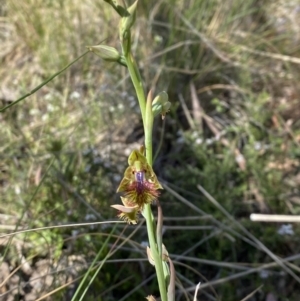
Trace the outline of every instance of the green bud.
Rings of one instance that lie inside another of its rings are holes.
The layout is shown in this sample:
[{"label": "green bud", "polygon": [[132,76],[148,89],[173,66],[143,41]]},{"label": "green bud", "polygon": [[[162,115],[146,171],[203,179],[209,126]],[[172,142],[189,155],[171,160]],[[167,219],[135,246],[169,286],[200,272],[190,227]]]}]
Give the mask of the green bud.
[{"label": "green bud", "polygon": [[97,45],[95,46],[88,46],[87,48],[91,51],[95,53],[96,55],[100,56],[103,60],[111,62],[118,62],[121,60],[121,56],[117,50],[113,47],[105,45]]},{"label": "green bud", "polygon": [[125,8],[124,8],[118,4],[118,1],[114,0],[104,0],[104,2],[106,2],[112,6],[115,10],[121,17],[125,16],[127,12]]},{"label": "green bud", "polygon": [[128,35],[131,28],[135,22],[136,18],[136,12],[138,0],[137,0],[127,9],[127,13],[126,15],[122,17],[120,25],[120,39],[122,40],[127,38],[127,34]]},{"label": "green bud", "polygon": [[153,115],[154,117],[161,113],[162,116],[162,118],[163,120],[166,114],[169,110],[171,106],[171,104],[168,100],[168,94],[164,91],[162,91],[155,97],[152,103],[152,109]]}]

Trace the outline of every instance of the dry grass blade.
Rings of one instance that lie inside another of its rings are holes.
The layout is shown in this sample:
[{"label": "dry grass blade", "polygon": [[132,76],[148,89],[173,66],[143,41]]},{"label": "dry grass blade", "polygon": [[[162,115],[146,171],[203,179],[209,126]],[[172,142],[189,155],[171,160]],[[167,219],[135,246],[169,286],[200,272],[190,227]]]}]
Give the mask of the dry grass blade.
[{"label": "dry grass blade", "polygon": [[[135,26],[132,30],[132,45],[134,56],[139,57],[145,90],[167,90],[172,101],[170,113],[154,134],[157,158],[154,170],[169,181],[160,197],[162,207],[168,210],[162,232],[177,271],[177,300],[198,300],[210,300],[241,300],[258,299],[258,293],[245,296],[263,281],[262,276],[268,274],[269,285],[261,290],[265,297],[270,292],[278,299],[275,293],[281,283],[290,281],[281,298],[297,299],[300,292],[296,282],[283,269],[300,276],[299,255],[290,260],[286,255],[298,253],[297,235],[281,234],[275,222],[300,222],[298,209],[299,163],[300,128],[299,119],[300,9],[297,0],[202,1],[157,0],[154,4],[147,0],[139,7]],[[103,244],[103,235],[116,224],[101,224],[115,214],[107,206],[116,199],[115,186],[122,171],[127,151],[139,147],[143,139],[139,111],[126,68],[103,62],[98,56],[87,55],[38,91],[34,88],[84,52],[86,45],[95,45],[108,36],[106,44],[121,51],[118,35],[119,16],[105,1],[79,0],[52,1],[32,0],[23,1],[5,0],[0,5],[0,55],[3,66],[0,71],[0,107],[5,107],[29,91],[30,99],[0,114],[2,162],[0,168],[1,209],[0,222],[0,247],[7,250],[2,259],[8,273],[0,271],[1,299],[29,299],[27,287],[34,287],[34,276],[45,257],[49,258],[46,274],[58,280],[37,291],[34,300],[68,298],[73,288],[54,291],[61,285],[79,276],[71,270],[78,266],[81,272],[91,264],[93,256]],[[115,239],[107,246],[113,251],[118,249],[121,256],[129,254],[131,259],[118,259],[106,269],[107,275],[94,282],[95,289],[104,300],[139,299],[144,292],[139,275],[154,275],[143,261],[145,237],[145,225],[142,217],[139,221],[139,232],[124,245],[122,243],[134,228],[129,226],[121,233],[124,223],[118,224]],[[217,206],[206,200],[196,188],[198,182],[230,213],[229,217]],[[280,213],[293,215],[251,215],[252,223],[248,219],[254,206],[257,213]],[[68,257],[81,253],[85,265],[77,264]],[[129,7],[133,0],[117,0],[119,4]],[[44,180],[45,170],[52,158],[51,171]],[[184,287],[194,287],[186,296]],[[85,298],[94,298],[93,288]],[[15,216],[13,221],[6,220],[9,214]],[[146,286],[156,289],[152,280]],[[32,267],[31,278],[25,275]],[[33,253],[35,257],[25,268]],[[209,291],[215,284],[215,294]],[[46,282],[46,277],[36,282]],[[237,282],[243,284],[236,289]]]},{"label": "dry grass blade", "polygon": [[[24,265],[28,264],[28,258],[27,261],[23,262],[14,270],[1,282],[3,283],[0,283],[0,288],[3,287],[4,287],[4,286],[12,276],[18,272],[18,270],[22,269],[21,270],[24,268]],[[26,272],[26,271],[27,270],[23,271]]]},{"label": "dry grass blade", "polygon": [[[230,148],[230,144],[229,140],[223,137],[221,137],[221,133],[219,129],[218,130],[219,125],[214,121],[214,119],[208,116],[201,107],[199,107],[200,111],[200,113],[205,121],[207,125],[213,133],[215,135],[215,139],[218,140],[220,139],[221,143],[225,146]],[[234,147],[234,152],[236,161],[242,171],[246,170],[246,162],[245,158],[238,148],[236,147]]]},{"label": "dry grass blade", "polygon": [[198,98],[194,82],[191,82],[190,85],[190,89],[192,106],[192,110],[194,119],[194,123],[200,133],[204,132],[203,131],[202,124],[202,109],[199,98]]},{"label": "dry grass blade", "polygon": [[[249,269],[249,270],[238,273],[216,280],[205,283],[201,285],[201,289],[203,289],[212,286],[223,284],[229,281],[236,279],[255,273],[268,269],[279,266],[277,262],[272,262],[272,263],[261,265],[260,267],[254,268]],[[298,260],[300,257],[299,253],[297,254],[284,259],[281,259],[282,262],[285,262],[293,260]],[[195,286],[191,287],[186,289],[190,292],[195,290]]]},{"label": "dry grass blade", "polygon": [[150,282],[148,281],[151,281],[155,276],[155,274],[152,275],[146,279],[142,281],[137,285],[130,291],[121,298],[120,297],[119,301],[123,301],[128,300],[128,299],[134,292],[139,290],[141,287],[146,286],[144,285]]},{"label": "dry grass blade", "polygon": [[182,94],[179,94],[179,99],[184,112],[187,120],[191,129],[195,129],[196,127],[193,119],[191,115],[187,105]]},{"label": "dry grass blade", "polygon": [[[274,53],[263,51],[255,50],[243,45],[238,45],[239,48],[249,53],[265,57],[282,61],[296,64],[300,64],[300,58],[295,57],[281,54],[279,53]],[[225,41],[227,42],[234,45],[234,46],[238,46],[229,41]]]},{"label": "dry grass blade", "polygon": [[240,301],[245,301],[249,300],[253,295],[254,297],[254,294],[260,290],[263,286],[263,285],[260,286],[252,292],[247,296]]},{"label": "dry grass blade", "polygon": [[171,46],[170,46],[163,50],[158,52],[151,56],[146,59],[145,61],[152,60],[158,57],[162,56],[171,51],[175,50],[184,46],[191,45],[199,44],[199,41],[194,41],[189,40],[185,41],[182,41],[175,44]]},{"label": "dry grass blade", "polygon": [[300,221],[300,216],[286,215],[279,215],[273,214],[275,215],[265,214],[251,214],[250,216],[250,220],[257,222],[270,222],[289,223],[299,223]]},{"label": "dry grass blade", "polygon": [[202,283],[198,283],[198,285],[196,287],[193,301],[197,301],[197,297],[198,291],[200,287],[200,284]]},{"label": "dry grass blade", "polygon": [[192,262],[201,264],[213,266],[220,267],[237,270],[241,270],[243,271],[252,269],[250,267],[246,266],[236,263],[226,262],[211,260],[199,258],[192,257],[181,255],[175,254],[171,254],[171,255],[173,259],[178,261],[181,260],[189,262]]},{"label": "dry grass blade", "polygon": [[[207,282],[208,282],[207,278],[197,269],[188,264],[187,264],[180,262],[176,262],[176,266],[181,266],[190,271],[196,276],[196,279],[202,279],[202,282],[200,283]],[[194,283],[189,278],[185,276],[180,273],[177,273],[179,279],[184,280],[187,285],[183,286],[179,281],[176,283],[178,288],[179,288],[179,292],[181,290],[185,295],[189,293],[184,288],[188,285],[194,285]],[[212,285],[209,289],[216,298],[211,300],[218,300],[218,295],[214,287]],[[206,294],[205,290],[203,293]],[[187,297],[186,300],[189,300]]]},{"label": "dry grass blade", "polygon": [[198,189],[204,194],[209,201],[219,209],[222,213],[246,235],[257,244],[257,246],[267,254],[281,267],[289,274],[299,283],[300,283],[300,279],[291,269],[286,266],[282,260],[271,251],[260,241],[249,232],[242,224],[235,220],[233,216],[232,216],[214,199],[201,185],[197,185]]},{"label": "dry grass blade", "polygon": [[194,34],[198,36],[203,43],[222,61],[225,62],[230,63],[234,65],[235,63],[230,61],[230,59],[214,46],[212,43],[204,34],[199,32],[179,11],[176,11],[176,13],[179,17],[184,23]]},{"label": "dry grass blade", "polygon": [[54,229],[61,228],[72,227],[87,226],[105,224],[112,224],[119,223],[126,224],[126,222],[118,220],[114,221],[98,222],[81,223],[69,224],[60,225],[56,225],[45,227],[34,228],[22,230],[7,234],[1,235],[0,238],[4,238],[12,236],[23,233],[33,232],[36,231],[40,231],[50,229]]},{"label": "dry grass blade", "polygon": [[[190,202],[175,191],[166,183],[162,181],[159,181],[164,184],[163,185],[164,189],[171,193],[174,197],[185,205],[192,209],[196,212],[204,216],[207,216],[206,212],[205,212]],[[254,242],[243,235],[242,235],[230,227],[220,222],[212,216],[211,219],[218,227],[226,232],[226,231],[243,240],[249,244],[257,248],[258,248],[257,244],[254,243]]]},{"label": "dry grass blade", "polygon": [[251,92],[234,85],[218,84],[212,84],[214,85],[206,86],[197,90],[197,94],[199,94],[207,92],[214,90],[222,90],[237,91],[244,94],[251,94]]}]

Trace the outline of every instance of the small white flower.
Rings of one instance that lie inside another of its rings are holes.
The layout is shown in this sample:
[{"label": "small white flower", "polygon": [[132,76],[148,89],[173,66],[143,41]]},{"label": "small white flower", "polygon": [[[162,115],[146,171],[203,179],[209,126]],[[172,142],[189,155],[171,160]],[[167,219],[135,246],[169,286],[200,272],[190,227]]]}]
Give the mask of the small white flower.
[{"label": "small white flower", "polygon": [[18,196],[21,192],[21,191],[19,187],[20,186],[15,186],[15,192]]},{"label": "small white flower", "polygon": [[244,156],[241,154],[237,155],[235,158],[237,163],[241,163],[245,161]]},{"label": "small white flower", "polygon": [[88,214],[85,216],[85,220],[88,221],[93,221],[97,219],[95,215],[93,214]]},{"label": "small white flower", "polygon": [[281,235],[294,235],[294,232],[292,224],[284,224],[278,229],[277,233]]},{"label": "small white flower", "polygon": [[199,137],[199,132],[195,131],[193,131],[191,136],[193,136],[191,137],[195,139]]},{"label": "small white flower", "polygon": [[150,245],[149,244],[148,241],[142,241],[141,244],[142,247],[146,247]]},{"label": "small white flower", "polygon": [[71,99],[79,99],[80,97],[80,93],[76,91],[73,91],[70,96]]},{"label": "small white flower", "polygon": [[33,116],[33,115],[37,115],[41,112],[39,110],[35,109],[31,109],[29,112],[29,114]]},{"label": "small white flower", "polygon": [[201,138],[197,138],[195,141],[195,143],[199,145],[203,143],[203,139]]},{"label": "small white flower", "polygon": [[55,106],[54,106],[50,103],[48,103],[47,107],[47,111],[52,112],[56,111],[55,110]]},{"label": "small white flower", "polygon": [[212,145],[214,141],[213,139],[207,138],[209,139],[205,139],[207,140],[205,141],[207,145]]},{"label": "small white flower", "polygon": [[269,276],[269,272],[266,270],[261,270],[259,274],[260,274],[260,278],[265,279],[267,279]]},{"label": "small white flower", "polygon": [[49,115],[47,114],[43,114],[42,117],[42,121],[47,121],[49,119]]},{"label": "small white flower", "polygon": [[72,230],[71,234],[72,232],[72,237],[76,237],[79,233],[79,231],[77,230]]},{"label": "small white flower", "polygon": [[261,142],[257,141],[254,143],[254,149],[257,151],[261,150],[262,146]]},{"label": "small white flower", "polygon": [[120,104],[119,102],[118,107],[119,110],[123,110],[124,108],[124,106],[121,102]]}]

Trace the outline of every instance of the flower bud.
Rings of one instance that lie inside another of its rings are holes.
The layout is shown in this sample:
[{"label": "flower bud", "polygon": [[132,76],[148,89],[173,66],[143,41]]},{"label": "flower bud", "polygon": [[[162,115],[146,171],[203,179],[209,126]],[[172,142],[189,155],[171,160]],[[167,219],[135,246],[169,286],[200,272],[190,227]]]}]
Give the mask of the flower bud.
[{"label": "flower bud", "polygon": [[165,116],[168,111],[169,111],[171,104],[168,100],[168,94],[164,91],[162,91],[155,97],[152,103],[152,112],[154,117],[160,114],[162,115],[162,119],[164,119]]},{"label": "flower bud", "polygon": [[138,0],[137,0],[128,8],[127,9],[127,15],[123,17],[122,18],[120,24],[120,39],[122,40],[126,38],[129,31],[135,22],[136,18],[136,12]]},{"label": "flower bud", "polygon": [[149,296],[145,298],[149,301],[156,301],[156,299],[151,295],[149,295]]},{"label": "flower bud", "polygon": [[105,45],[98,45],[94,46],[88,46],[88,49],[93,52],[97,55],[101,57],[103,60],[111,62],[119,62],[121,58],[121,56],[117,50],[113,47]]},{"label": "flower bud", "polygon": [[126,14],[126,9],[124,8],[120,5],[119,5],[117,0],[104,0],[104,2],[106,2],[112,6],[118,14],[122,17]]}]

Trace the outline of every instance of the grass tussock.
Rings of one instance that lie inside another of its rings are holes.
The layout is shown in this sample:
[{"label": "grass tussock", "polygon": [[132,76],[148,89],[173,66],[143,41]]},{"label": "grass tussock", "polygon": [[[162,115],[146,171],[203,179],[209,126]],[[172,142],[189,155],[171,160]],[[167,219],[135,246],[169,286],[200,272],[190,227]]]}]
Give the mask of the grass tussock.
[{"label": "grass tussock", "polygon": [[[195,1],[165,0],[140,3],[133,39],[133,47],[148,89],[155,86],[155,91],[168,90],[172,106],[164,125],[157,120],[154,139],[159,152],[154,167],[165,187],[162,203],[165,214],[164,240],[176,265],[178,281],[177,300],[192,300],[194,285],[201,280],[199,300],[240,300],[249,296],[254,300],[266,300],[271,295],[284,300],[297,300],[299,293],[297,261],[299,228],[296,224],[285,225],[253,223],[249,219],[250,213],[299,214],[299,164],[300,122],[299,89],[300,39],[299,6],[297,1]],[[115,193],[129,152],[142,143],[141,126],[131,84],[125,68],[103,62],[100,58],[89,53],[62,74],[31,96],[1,114],[0,143],[1,153],[0,196],[0,222],[4,233],[40,227],[85,222],[112,220],[114,212],[109,207],[117,198]],[[20,1],[10,0],[0,5],[1,46],[0,91],[1,106],[5,106],[31,90],[85,52],[88,45],[95,45],[101,42],[119,48],[117,27],[118,18],[104,1]],[[21,234],[8,241],[7,237],[1,239],[3,286],[3,298],[32,294],[36,299],[52,291],[56,300],[63,300],[74,293],[77,278],[83,275],[105,242],[104,254],[115,247],[116,237],[106,241],[111,225],[104,225],[46,230]],[[90,300],[139,300],[158,289],[152,278],[153,270],[145,261],[145,225],[141,223],[137,231],[129,226],[123,231],[124,225],[117,226],[117,245],[128,237],[127,242],[105,264],[88,293]],[[202,186],[231,216],[226,215],[203,191]],[[74,280],[57,293],[52,290]],[[252,294],[262,284],[263,288]],[[272,254],[279,256],[279,262]]]}]

